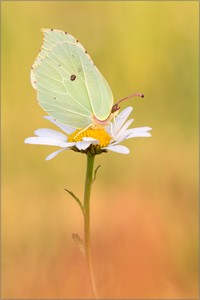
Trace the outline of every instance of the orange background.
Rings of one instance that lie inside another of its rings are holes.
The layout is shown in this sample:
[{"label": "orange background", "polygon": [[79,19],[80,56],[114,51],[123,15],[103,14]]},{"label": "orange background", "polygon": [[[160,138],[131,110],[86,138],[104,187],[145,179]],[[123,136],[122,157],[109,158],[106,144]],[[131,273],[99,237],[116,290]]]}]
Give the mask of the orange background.
[{"label": "orange background", "polygon": [[83,237],[83,220],[78,206],[63,189],[68,188],[82,198],[86,161],[86,156],[69,151],[61,154],[51,161],[45,161],[45,157],[56,149],[52,147],[25,145],[24,138],[32,136],[35,129],[45,127],[55,128],[41,117],[46,113],[35,103],[36,95],[30,84],[30,68],[37,55],[42,43],[41,27],[61,29],[70,33],[79,39],[111,86],[116,101],[134,92],[143,92],[146,98],[130,100],[121,107],[133,105],[134,126],[149,126],[153,128],[152,138],[127,140],[124,144],[130,148],[131,154],[125,156],[114,153],[102,154],[96,158],[96,165],[101,164],[93,189],[91,202],[92,236],[92,251],[95,274],[99,296],[103,298],[193,298],[198,296],[198,258],[198,82],[198,1],[127,1],[122,2],[64,1],[5,1],[1,3],[2,41],[2,243],[2,298],[9,298],[90,298],[91,296],[85,273],[85,264],[71,237],[73,231]]}]

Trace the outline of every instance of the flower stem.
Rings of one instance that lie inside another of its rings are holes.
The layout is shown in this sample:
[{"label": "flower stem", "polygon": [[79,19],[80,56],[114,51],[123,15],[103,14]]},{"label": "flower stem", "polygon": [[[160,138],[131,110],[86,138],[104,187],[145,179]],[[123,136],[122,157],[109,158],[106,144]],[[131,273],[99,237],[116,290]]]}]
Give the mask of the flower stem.
[{"label": "flower stem", "polygon": [[92,263],[91,256],[90,235],[90,202],[91,188],[93,180],[93,172],[95,155],[87,154],[87,166],[85,183],[84,200],[84,230],[85,250],[86,258],[88,269],[89,276],[93,295],[97,300],[97,294],[95,280],[94,276]]}]

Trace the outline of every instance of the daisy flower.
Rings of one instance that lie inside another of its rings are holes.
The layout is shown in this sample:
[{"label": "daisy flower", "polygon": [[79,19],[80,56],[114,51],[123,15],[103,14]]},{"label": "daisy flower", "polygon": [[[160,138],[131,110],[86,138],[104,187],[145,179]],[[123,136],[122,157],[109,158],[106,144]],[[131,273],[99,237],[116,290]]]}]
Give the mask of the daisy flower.
[{"label": "daisy flower", "polygon": [[75,150],[73,151],[89,154],[99,154],[103,152],[111,151],[123,154],[127,154],[130,152],[128,148],[122,145],[118,145],[122,142],[127,139],[137,137],[149,137],[152,135],[148,132],[152,129],[149,127],[145,127],[129,128],[134,119],[127,120],[129,116],[133,109],[132,107],[127,107],[116,116],[112,122],[108,125],[104,127],[83,129],[75,129],[69,126],[62,124],[58,122],[50,116],[43,117],[48,120],[54,124],[64,132],[64,133],[55,130],[44,128],[38,129],[34,132],[36,136],[26,138],[25,141],[26,144],[34,144],[41,145],[56,146],[60,148],[60,149],[52,153],[46,157],[46,160],[49,160],[53,158],[63,151],[68,150]]}]

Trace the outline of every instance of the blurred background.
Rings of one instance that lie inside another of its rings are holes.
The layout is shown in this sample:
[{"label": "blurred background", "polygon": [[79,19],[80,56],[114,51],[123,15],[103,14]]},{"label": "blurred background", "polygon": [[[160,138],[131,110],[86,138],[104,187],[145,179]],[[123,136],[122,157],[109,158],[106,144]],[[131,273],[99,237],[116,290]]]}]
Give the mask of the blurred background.
[{"label": "blurred background", "polygon": [[90,298],[91,294],[86,276],[85,263],[71,237],[72,233],[78,233],[83,238],[83,222],[81,213],[77,205],[63,189],[68,188],[82,198],[86,163],[86,156],[70,151],[64,152],[49,162],[45,161],[45,157],[56,149],[52,147],[31,145],[24,145],[24,139],[29,136],[33,136],[33,131],[38,128],[55,128],[42,117],[46,114],[36,102],[36,94],[30,83],[30,69],[42,44],[42,35],[39,28],[52,28],[64,30],[75,36],[86,48],[96,65],[110,84],[116,101],[134,92],[141,92],[145,94],[145,99],[132,99],[122,104],[122,108],[131,105],[135,108],[131,115],[135,120],[133,126],[149,126],[153,128],[151,138],[140,138],[128,140],[124,144],[132,150],[128,156],[114,153],[103,154],[96,157],[96,165],[101,164],[92,193],[91,205],[92,233],[92,254],[99,298],[198,298],[198,187],[198,6],[198,1],[127,1],[122,2],[64,1],[5,1],[1,4],[2,87],[2,298],[80,298]]}]

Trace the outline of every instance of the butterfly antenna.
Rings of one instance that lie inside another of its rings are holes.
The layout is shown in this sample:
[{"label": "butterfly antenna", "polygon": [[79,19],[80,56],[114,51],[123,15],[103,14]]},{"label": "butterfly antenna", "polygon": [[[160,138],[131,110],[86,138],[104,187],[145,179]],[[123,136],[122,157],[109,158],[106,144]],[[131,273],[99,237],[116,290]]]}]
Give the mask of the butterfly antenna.
[{"label": "butterfly antenna", "polygon": [[113,105],[112,110],[111,112],[113,113],[120,109],[119,104],[124,101],[130,98],[135,97],[139,97],[144,98],[144,94],[140,93],[135,93],[133,94],[132,94],[120,100],[115,104]]}]

